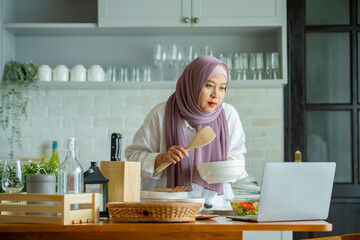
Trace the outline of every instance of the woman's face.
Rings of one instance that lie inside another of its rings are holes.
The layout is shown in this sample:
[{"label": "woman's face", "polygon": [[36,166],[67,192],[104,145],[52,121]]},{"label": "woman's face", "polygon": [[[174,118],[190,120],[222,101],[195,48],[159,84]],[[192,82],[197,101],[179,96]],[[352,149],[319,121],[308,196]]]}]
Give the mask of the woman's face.
[{"label": "woman's face", "polygon": [[200,97],[200,106],[202,110],[208,113],[211,113],[215,111],[222,103],[224,99],[226,91],[227,83],[228,81],[225,75],[221,74],[217,74],[217,75],[212,76],[207,82],[203,88]]}]

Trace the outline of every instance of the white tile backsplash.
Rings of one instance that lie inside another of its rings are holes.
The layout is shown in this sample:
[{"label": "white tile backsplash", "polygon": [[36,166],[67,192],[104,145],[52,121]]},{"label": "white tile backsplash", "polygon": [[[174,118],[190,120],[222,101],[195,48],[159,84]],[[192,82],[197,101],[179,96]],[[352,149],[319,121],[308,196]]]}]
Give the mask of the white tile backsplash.
[{"label": "white tile backsplash", "polygon": [[[16,154],[20,157],[35,158],[45,157],[50,158],[51,152],[51,144],[53,140],[59,140],[59,156],[61,161],[65,158],[66,150],[66,137],[76,137],[78,144],[78,156],[84,170],[88,169],[91,161],[110,160],[110,135],[116,131],[123,135],[123,147],[131,144],[133,136],[141,125],[148,112],[158,103],[166,100],[173,93],[173,89],[110,89],[64,90],[40,88],[30,92],[30,99],[28,111],[28,120],[21,123],[22,129],[22,135],[23,149]],[[269,89],[263,88],[237,88],[232,90],[230,85],[225,101],[232,104],[238,110],[246,136],[246,146],[248,151],[245,156],[248,172],[257,179],[261,179],[262,167],[266,161],[283,161],[284,156],[283,141],[283,91],[282,87]],[[8,131],[0,130],[0,159],[8,159]]]}]

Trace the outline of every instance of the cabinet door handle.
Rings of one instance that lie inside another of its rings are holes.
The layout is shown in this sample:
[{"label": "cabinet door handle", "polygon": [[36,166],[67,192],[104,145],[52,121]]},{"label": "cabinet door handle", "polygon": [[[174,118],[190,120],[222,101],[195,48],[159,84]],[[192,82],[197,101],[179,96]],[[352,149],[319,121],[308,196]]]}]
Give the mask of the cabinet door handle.
[{"label": "cabinet door handle", "polygon": [[193,22],[196,23],[200,22],[199,21],[199,18],[193,18]]},{"label": "cabinet door handle", "polygon": [[189,23],[189,18],[185,17],[184,19],[183,17],[183,22],[188,23]]}]

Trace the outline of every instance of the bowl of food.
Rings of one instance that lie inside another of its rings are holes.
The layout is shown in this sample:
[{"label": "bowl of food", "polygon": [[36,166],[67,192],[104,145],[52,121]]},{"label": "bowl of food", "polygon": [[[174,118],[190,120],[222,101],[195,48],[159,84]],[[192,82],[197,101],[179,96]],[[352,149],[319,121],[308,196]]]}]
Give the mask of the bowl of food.
[{"label": "bowl of food", "polygon": [[231,182],[238,181],[244,173],[244,165],[243,163],[239,161],[234,160],[232,161],[219,161],[215,162],[201,163],[197,165],[197,168],[201,177],[210,184],[218,183]]},{"label": "bowl of food", "polygon": [[248,215],[257,215],[258,213],[259,200],[257,199],[249,200],[239,199],[235,199],[231,201],[231,205],[233,209],[234,214],[239,216]]}]

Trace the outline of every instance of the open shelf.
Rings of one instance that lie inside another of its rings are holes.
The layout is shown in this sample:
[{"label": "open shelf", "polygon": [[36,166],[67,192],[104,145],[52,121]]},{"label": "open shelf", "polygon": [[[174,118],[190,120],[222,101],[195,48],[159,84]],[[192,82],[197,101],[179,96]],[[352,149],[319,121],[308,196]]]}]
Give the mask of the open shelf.
[{"label": "open shelf", "polygon": [[[162,81],[140,82],[84,82],[51,82],[39,81],[38,84],[39,88],[48,89],[56,89],[60,90],[75,89],[135,89],[166,89],[170,88],[175,89],[176,81]],[[277,88],[282,87],[286,84],[286,80],[250,80],[242,81],[234,80],[230,82],[229,88]]]}]

